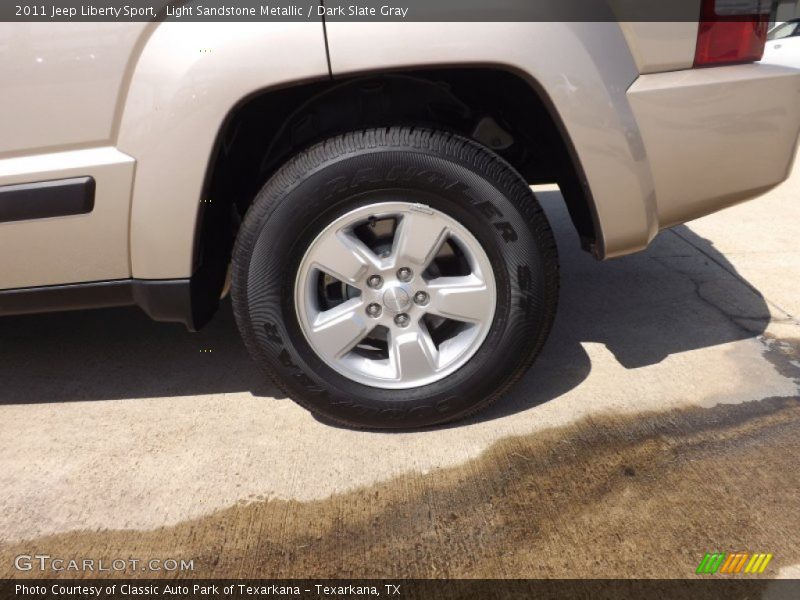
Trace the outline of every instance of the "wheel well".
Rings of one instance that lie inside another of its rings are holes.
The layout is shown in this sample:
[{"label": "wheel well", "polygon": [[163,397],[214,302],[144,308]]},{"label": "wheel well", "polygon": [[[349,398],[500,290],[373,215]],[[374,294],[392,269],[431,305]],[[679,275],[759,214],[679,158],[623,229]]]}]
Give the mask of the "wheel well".
[{"label": "wheel well", "polygon": [[448,130],[475,139],[504,157],[530,184],[558,183],[584,248],[595,251],[599,241],[594,210],[585,180],[571,144],[546,95],[533,83],[515,73],[497,68],[459,68],[403,71],[349,77],[265,91],[246,98],[232,110],[220,130],[210,164],[205,185],[196,247],[196,295],[207,295],[201,300],[216,305],[238,225],[255,195],[274,172],[291,157],[322,139],[357,129],[398,125],[408,125]]}]

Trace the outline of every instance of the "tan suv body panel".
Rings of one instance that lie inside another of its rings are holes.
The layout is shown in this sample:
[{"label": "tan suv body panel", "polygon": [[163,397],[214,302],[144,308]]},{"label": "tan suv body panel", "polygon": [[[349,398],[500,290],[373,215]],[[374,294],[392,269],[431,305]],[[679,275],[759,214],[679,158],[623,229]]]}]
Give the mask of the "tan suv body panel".
[{"label": "tan suv body panel", "polygon": [[318,23],[165,23],[160,25],[136,23],[62,23],[0,24],[0,36],[15,42],[0,58],[0,73],[13,77],[0,96],[0,186],[89,175],[97,181],[94,211],[72,216],[0,223],[0,289],[7,289],[130,278],[153,279],[187,278],[192,274],[196,227],[201,205],[201,191],[216,137],[229,111],[246,96],[261,90],[329,76],[322,24]]},{"label": "tan suv body panel", "polygon": [[83,23],[13,25],[14,46],[0,55],[2,75],[12,74],[11,93],[0,98],[2,130],[12,132],[1,140],[0,185],[89,174],[97,180],[96,208],[89,214],[0,224],[0,289],[114,279],[180,279],[192,276],[203,186],[219,130],[234,107],[252,93],[330,77],[328,58],[333,77],[408,68],[487,65],[508,69],[528,80],[551,104],[573,146],[596,212],[601,256],[608,258],[644,249],[660,228],[741,201],[781,181],[789,172],[800,125],[800,71],[757,65],[690,70],[697,24],[537,23],[327,23],[329,58],[322,23],[233,23],[97,24],[98,35],[88,36]]},{"label": "tan suv body panel", "polygon": [[0,23],[0,71],[3,77],[3,90],[0,96],[0,117],[2,124],[0,139],[0,158],[49,152],[57,149],[68,150],[83,147],[111,145],[124,101],[124,88],[138,57],[139,47],[148,25],[141,23]]},{"label": "tan suv body panel", "polygon": [[256,91],[329,77],[322,23],[239,23],[225,27],[217,23],[168,23],[160,25],[150,38],[138,62],[131,84],[119,131],[118,148],[137,159],[137,172],[131,214],[131,260],[134,277],[148,279],[187,277],[192,274],[194,239],[205,177],[217,135],[227,115],[242,100]]},{"label": "tan suv body panel", "polygon": [[5,289],[131,277],[129,253],[130,198],[133,185],[134,159],[115,148],[115,130],[123,108],[124,90],[138,54],[138,45],[147,26],[141,23],[1,23],[0,28],[0,72],[3,78],[3,90],[0,99],[0,186],[89,175],[96,179],[95,208],[90,213],[63,217],[0,223],[0,288]]},{"label": "tan suv body panel", "polygon": [[609,259],[645,248],[660,229],[753,197],[787,178],[800,130],[800,71],[757,64],[641,74],[640,68],[665,70],[692,66],[697,23],[549,23],[387,24],[330,23],[328,29],[333,75],[424,65],[493,63],[523,74],[543,88],[565,128],[584,171],[600,227],[602,256]]}]

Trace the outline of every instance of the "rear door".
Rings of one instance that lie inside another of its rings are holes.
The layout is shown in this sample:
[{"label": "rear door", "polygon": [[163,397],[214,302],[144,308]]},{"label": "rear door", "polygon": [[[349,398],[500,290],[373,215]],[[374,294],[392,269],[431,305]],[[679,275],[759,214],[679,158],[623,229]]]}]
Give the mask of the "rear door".
[{"label": "rear door", "polygon": [[0,23],[0,75],[3,83],[0,101],[0,290],[5,289],[126,278],[130,276],[128,244],[128,219],[134,160],[113,148],[120,107],[120,92],[132,67],[134,47],[149,26],[142,23],[69,23]]}]

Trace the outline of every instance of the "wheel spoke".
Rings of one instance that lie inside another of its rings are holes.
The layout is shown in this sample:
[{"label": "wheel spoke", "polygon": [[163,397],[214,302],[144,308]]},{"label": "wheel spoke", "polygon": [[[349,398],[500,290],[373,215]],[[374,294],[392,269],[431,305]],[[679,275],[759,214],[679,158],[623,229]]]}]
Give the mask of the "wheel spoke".
[{"label": "wheel spoke", "polygon": [[397,264],[411,264],[423,269],[429,265],[447,238],[449,231],[446,223],[438,215],[419,212],[410,212],[403,215],[395,233],[392,254]]},{"label": "wheel spoke", "polygon": [[366,274],[369,268],[378,264],[378,260],[372,251],[353,235],[340,231],[333,235],[326,236],[314,245],[311,259],[317,268],[342,281],[354,285],[358,284]]},{"label": "wheel spoke", "polygon": [[474,275],[459,277],[444,277],[433,280],[429,283],[428,288],[431,300],[427,312],[438,316],[459,321],[479,323],[486,319],[492,312],[492,296],[484,281]]},{"label": "wheel spoke", "polygon": [[408,380],[421,379],[434,374],[437,368],[438,352],[429,334],[420,327],[412,327],[402,332],[393,332],[391,342],[391,360],[395,370],[395,377],[400,380]]},{"label": "wheel spoke", "polygon": [[363,301],[359,298],[355,298],[332,309],[319,313],[313,324],[312,333],[314,343],[320,352],[329,356],[339,358],[355,347],[369,332],[369,327],[363,309]]},{"label": "wheel spoke", "polygon": [[[327,366],[348,379],[374,388],[396,390],[413,389],[443,380],[469,361],[484,341],[492,326],[496,303],[494,274],[491,263],[480,243],[467,228],[449,215],[434,208],[402,201],[391,201],[360,206],[334,219],[318,234],[305,253],[295,279],[294,293],[299,324],[313,351]],[[452,257],[433,265],[438,253],[451,241]],[[451,267],[469,267],[470,275],[454,277]],[[361,239],[372,224],[374,233]],[[396,224],[391,241],[391,222]]]}]

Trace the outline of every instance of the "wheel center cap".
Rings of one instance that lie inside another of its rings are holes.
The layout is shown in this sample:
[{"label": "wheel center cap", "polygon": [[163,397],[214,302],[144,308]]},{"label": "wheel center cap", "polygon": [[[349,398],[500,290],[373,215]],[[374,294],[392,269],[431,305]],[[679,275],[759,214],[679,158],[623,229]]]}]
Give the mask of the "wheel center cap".
[{"label": "wheel center cap", "polygon": [[392,287],[387,289],[383,296],[383,305],[389,310],[395,313],[403,312],[411,305],[411,299],[407,291],[401,287]]}]

